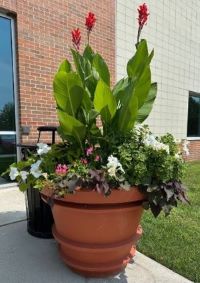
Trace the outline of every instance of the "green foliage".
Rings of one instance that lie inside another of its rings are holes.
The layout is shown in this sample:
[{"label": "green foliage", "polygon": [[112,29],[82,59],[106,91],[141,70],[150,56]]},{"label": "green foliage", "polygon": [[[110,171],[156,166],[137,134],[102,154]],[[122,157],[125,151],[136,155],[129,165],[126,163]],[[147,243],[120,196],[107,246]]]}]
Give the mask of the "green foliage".
[{"label": "green foliage", "polygon": [[154,101],[156,97],[157,93],[157,83],[153,83],[152,85],[151,83],[151,87],[149,91],[146,99],[144,103],[140,108],[137,115],[137,121],[138,123],[142,123],[149,115],[152,109]]},{"label": "green foliage", "polygon": [[128,136],[126,140],[119,146],[116,153],[125,171],[125,178],[130,185],[138,185],[147,198],[147,202],[145,204],[145,208],[151,208],[152,211],[155,217],[163,210],[166,216],[168,215],[173,206],[177,206],[177,201],[188,202],[187,198],[185,194],[185,190],[181,183],[181,180],[183,176],[184,168],[184,163],[178,152],[178,148],[172,135],[168,134],[165,135],[160,138],[152,136],[147,127],[141,127],[133,131],[131,136]]},{"label": "green foliage", "polygon": [[58,69],[59,73],[60,71],[64,71],[64,72],[68,73],[73,70],[72,69],[70,62],[66,59],[60,64],[60,65]]},{"label": "green foliage", "polygon": [[[118,95],[119,100],[118,102],[122,106],[118,110],[116,116],[117,123],[117,127],[121,133],[125,133],[133,128],[137,116],[138,106],[138,98],[135,93],[135,88],[133,84],[129,84],[126,89],[120,92],[121,96]],[[113,123],[113,127],[115,127],[115,119]]]},{"label": "green foliage", "polygon": [[53,84],[54,91],[54,95],[58,108],[70,115],[74,117],[76,117],[76,115],[77,111],[81,104],[83,98],[84,90],[82,87],[82,84],[79,76],[75,73],[68,73],[61,71],[59,71],[56,75],[54,79],[54,86]]},{"label": "green foliage", "polygon": [[100,79],[102,79],[109,87],[110,85],[110,75],[108,67],[104,60],[101,56],[101,55],[97,53],[97,54],[94,55],[92,63],[93,68],[96,70],[99,75]]},{"label": "green foliage", "polygon": [[115,98],[112,93],[108,85],[106,85],[106,83],[101,80],[100,79],[95,90],[94,103],[94,107],[96,111],[100,114],[102,119],[105,124],[110,122],[111,120],[114,116],[117,108],[117,104],[116,103]]},{"label": "green foliage", "polygon": [[62,62],[54,79],[54,94],[57,104],[59,121],[61,126],[59,132],[64,140],[68,139],[73,140],[82,148],[85,140],[100,142],[99,139],[101,139],[99,132],[96,128],[96,118],[99,114],[103,123],[103,140],[108,140],[109,132],[116,133],[116,139],[119,131],[122,137],[132,130],[137,119],[143,120],[147,117],[151,110],[153,102],[155,98],[155,88],[153,84],[151,87],[151,81],[150,62],[153,56],[153,52],[149,55],[146,41],[142,40],[137,46],[136,52],[132,59],[128,62],[127,69],[128,78],[124,78],[117,83],[112,90],[110,87],[110,75],[108,67],[101,55],[93,51],[91,47],[87,45],[82,55],[76,50],[71,50],[74,61],[76,72],[72,71],[71,64],[66,60]]},{"label": "green foliage", "polygon": [[70,135],[72,137],[78,142],[79,146],[83,147],[82,146],[82,141],[85,137],[86,132],[86,128],[84,124],[83,124],[78,120],[72,116],[67,114],[67,113],[60,110],[58,110],[58,117],[60,122],[60,126],[62,130],[64,137],[69,138]]}]

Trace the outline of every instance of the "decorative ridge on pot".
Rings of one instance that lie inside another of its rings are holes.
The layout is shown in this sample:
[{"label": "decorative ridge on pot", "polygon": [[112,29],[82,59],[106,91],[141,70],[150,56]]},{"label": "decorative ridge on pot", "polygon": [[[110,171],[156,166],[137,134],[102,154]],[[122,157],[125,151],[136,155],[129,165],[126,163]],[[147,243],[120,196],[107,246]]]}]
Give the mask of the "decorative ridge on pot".
[{"label": "decorative ridge on pot", "polygon": [[[74,270],[84,275],[97,277],[110,275],[122,271],[135,252],[136,241],[142,233],[139,224],[143,209],[150,209],[156,218],[162,212],[168,216],[173,207],[176,207],[179,201],[189,203],[182,181],[184,170],[184,162],[182,156],[182,149],[172,135],[168,133],[162,136],[155,136],[144,122],[151,112],[157,93],[157,84],[151,80],[151,73],[150,64],[154,54],[153,50],[149,53],[147,41],[140,38],[142,29],[147,22],[149,14],[147,5],[143,4],[138,7],[138,33],[134,56],[127,62],[127,75],[112,86],[108,66],[100,54],[94,51],[90,45],[90,36],[95,27],[97,20],[95,14],[91,12],[87,15],[85,24],[88,38],[88,42],[82,53],[81,38],[82,31],[78,28],[72,31],[72,43],[75,49],[71,49],[73,64],[66,59],[60,64],[53,81],[53,90],[57,108],[58,119],[60,126],[58,131],[63,141],[50,147],[45,144],[38,144],[38,150],[26,161],[21,161],[11,165],[7,172],[12,180],[18,180],[20,191],[25,191],[29,186],[40,190],[44,200],[48,202],[51,206],[55,222],[53,232],[59,244],[60,253],[64,261]],[[94,245],[104,245],[101,251],[93,249]],[[113,250],[107,249],[110,244]]]}]

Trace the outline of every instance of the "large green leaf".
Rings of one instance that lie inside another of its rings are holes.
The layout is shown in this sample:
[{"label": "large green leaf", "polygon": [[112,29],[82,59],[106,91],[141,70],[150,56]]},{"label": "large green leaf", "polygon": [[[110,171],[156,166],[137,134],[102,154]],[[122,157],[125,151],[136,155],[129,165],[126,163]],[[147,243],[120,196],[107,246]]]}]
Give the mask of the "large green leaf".
[{"label": "large green leaf", "polygon": [[72,54],[74,61],[75,66],[78,73],[84,85],[85,85],[85,76],[84,65],[85,65],[84,61],[84,57],[80,55],[80,53],[73,49],[71,49]]},{"label": "large green leaf", "polygon": [[127,72],[130,79],[131,77],[133,81],[137,80],[143,73],[146,67],[148,67],[150,63],[154,53],[153,50],[149,56],[148,51],[148,49],[146,40],[142,39],[144,40],[141,40],[137,47],[137,49],[135,55],[128,61],[127,68]]},{"label": "large green leaf", "polygon": [[92,108],[93,107],[93,103],[92,102],[87,91],[84,91],[83,97],[81,105],[86,112],[89,113],[89,112]]},{"label": "large green leaf", "polygon": [[136,95],[138,99],[138,108],[142,108],[141,107],[144,103],[146,99],[151,86],[151,77],[150,66],[146,67],[140,78],[136,81],[135,80],[134,95]]},{"label": "large green leaf", "polygon": [[138,98],[136,94],[135,95],[135,90],[134,83],[130,83],[124,90],[120,92],[122,97],[123,97],[123,104],[121,104],[121,106],[117,111],[116,116],[117,124],[117,128],[119,131],[124,133],[132,129],[136,120],[138,109]]},{"label": "large green leaf", "polygon": [[115,114],[117,106],[115,98],[112,93],[109,87],[104,81],[100,80],[99,81],[95,90],[94,103],[94,109],[100,113],[102,118],[105,122],[109,122],[113,117]]},{"label": "large green leaf", "polygon": [[93,63],[92,65],[95,70],[96,70],[99,75],[100,78],[108,85],[110,85],[110,75],[108,67],[106,63],[103,58],[102,58],[100,54],[97,53],[93,58]]},{"label": "large green leaf", "polygon": [[86,128],[84,124],[83,124],[78,120],[64,112],[58,109],[58,116],[61,129],[62,129],[62,133],[66,136],[72,136],[79,144],[82,148],[82,142],[81,142],[85,137],[86,132]]},{"label": "large green leaf", "polygon": [[151,83],[151,87],[149,91],[146,99],[142,107],[139,109],[137,117],[137,122],[142,123],[149,115],[152,109],[153,105],[154,102],[156,97],[157,91],[157,83],[153,83],[152,85]]},{"label": "large green leaf", "polygon": [[94,94],[97,82],[97,78],[95,76],[94,71],[93,73],[92,63],[91,61],[93,56],[94,56],[93,52],[89,46],[88,45],[88,49],[87,46],[85,50],[84,56],[81,56],[80,53],[72,49],[71,50],[76,68],[77,71],[81,79],[83,84],[88,90],[89,96],[90,94],[91,99],[93,99]]},{"label": "large green leaf", "polygon": [[117,82],[113,88],[112,92],[115,97],[116,95],[116,99],[117,97],[119,92],[123,91],[127,86],[128,84],[128,78],[123,78]]},{"label": "large green leaf", "polygon": [[147,97],[149,90],[151,86],[151,76],[150,67],[146,66],[144,69],[142,74],[135,80],[130,79],[132,78],[127,79],[123,79],[117,86],[117,90],[115,90],[117,103],[118,103],[118,106],[124,107],[128,107],[129,104],[132,100],[132,96],[136,96],[137,98],[137,102],[138,108],[141,108],[145,101]]},{"label": "large green leaf", "polygon": [[86,45],[86,46],[83,53],[83,57],[89,60],[90,62],[91,64],[93,60],[93,58],[95,54],[91,47],[89,46],[91,45]]},{"label": "large green leaf", "polygon": [[71,115],[75,117],[78,109],[82,101],[84,92],[80,78],[76,73],[68,73],[61,71],[55,75],[55,76],[53,84],[54,92],[54,96],[56,100],[59,109],[61,109]]},{"label": "large green leaf", "polygon": [[72,71],[71,65],[69,61],[66,59],[64,59],[60,65],[58,69],[58,73],[59,71],[63,71],[69,73],[71,71]]}]

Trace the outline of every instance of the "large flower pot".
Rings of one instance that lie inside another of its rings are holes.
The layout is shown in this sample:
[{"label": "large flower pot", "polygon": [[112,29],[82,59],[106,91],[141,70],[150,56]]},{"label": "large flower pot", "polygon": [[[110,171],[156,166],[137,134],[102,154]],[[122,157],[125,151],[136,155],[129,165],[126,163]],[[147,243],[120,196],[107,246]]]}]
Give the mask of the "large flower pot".
[{"label": "large flower pot", "polygon": [[[135,245],[142,232],[141,228],[138,228],[141,217],[143,211],[142,204],[144,197],[137,188],[133,188],[128,192],[121,190],[113,190],[110,196],[106,197],[94,191],[79,191],[74,194],[69,194],[64,197],[59,199],[54,197],[53,201],[52,210],[54,219],[53,234],[59,245],[60,254],[65,263],[76,272],[88,277],[103,277],[116,274],[123,270],[135,253]],[[43,190],[42,195],[43,199],[47,201],[51,193],[49,190]]]}]

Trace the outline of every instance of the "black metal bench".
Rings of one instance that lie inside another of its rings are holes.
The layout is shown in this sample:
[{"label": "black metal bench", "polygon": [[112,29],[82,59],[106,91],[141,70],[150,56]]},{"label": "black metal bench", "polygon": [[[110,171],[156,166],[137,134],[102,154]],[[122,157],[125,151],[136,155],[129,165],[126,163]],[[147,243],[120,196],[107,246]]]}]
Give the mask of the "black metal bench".
[{"label": "black metal bench", "polygon": [[34,153],[35,152],[37,147],[37,143],[39,143],[41,138],[41,133],[44,132],[51,132],[52,134],[52,136],[51,143],[48,143],[48,145],[54,144],[55,142],[55,137],[57,130],[58,127],[56,126],[39,126],[37,129],[38,133],[38,137],[37,142],[36,144],[17,144],[17,148],[18,146],[21,150],[22,160],[26,160],[30,153]]}]

